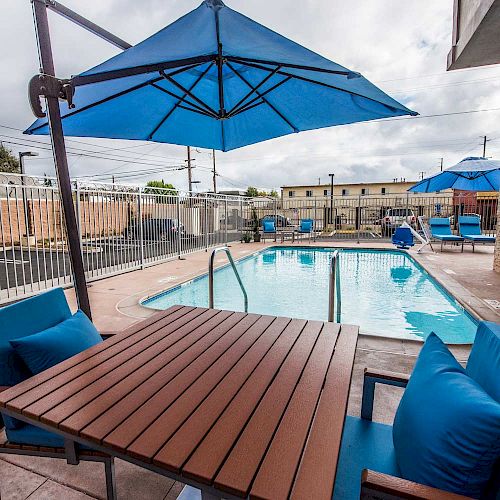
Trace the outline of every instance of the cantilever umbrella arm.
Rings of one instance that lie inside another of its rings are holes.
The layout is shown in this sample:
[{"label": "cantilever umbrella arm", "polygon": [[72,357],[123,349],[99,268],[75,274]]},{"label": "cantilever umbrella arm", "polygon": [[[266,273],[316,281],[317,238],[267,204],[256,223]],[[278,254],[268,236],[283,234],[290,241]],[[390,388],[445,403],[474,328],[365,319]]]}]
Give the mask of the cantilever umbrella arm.
[{"label": "cantilever umbrella arm", "polygon": [[74,88],[71,82],[66,80],[60,80],[55,77],[55,70],[48,22],[47,9],[50,9],[114,45],[123,49],[130,48],[129,44],[57,2],[50,0],[31,0],[33,8],[34,19],[40,60],[41,74],[34,77],[30,82],[29,88],[30,94],[30,102],[35,115],[40,117],[44,115],[39,99],[43,95],[47,104],[47,111],[56,170],[64,217],[75,290],[79,308],[84,311],[87,316],[91,319],[91,310],[87,287],[78,227],[74,206],[63,130],[59,104],[59,99],[66,100],[71,108]]}]

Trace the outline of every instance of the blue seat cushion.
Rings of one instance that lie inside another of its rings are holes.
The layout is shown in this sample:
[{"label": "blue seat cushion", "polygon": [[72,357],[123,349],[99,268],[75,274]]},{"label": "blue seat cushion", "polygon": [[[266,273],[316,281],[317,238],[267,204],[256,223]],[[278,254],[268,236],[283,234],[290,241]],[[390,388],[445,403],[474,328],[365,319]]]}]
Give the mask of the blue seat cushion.
[{"label": "blue seat cushion", "polygon": [[264,221],[263,224],[263,228],[264,232],[275,232],[275,225],[273,221]]},{"label": "blue seat cushion", "polygon": [[400,477],[400,472],[396,461],[392,437],[392,427],[390,426],[353,417],[347,415],[343,432],[341,448],[338,465],[333,498],[345,500],[359,500],[362,469],[367,469]]},{"label": "blue seat cushion", "polygon": [[497,240],[494,236],[482,235],[472,235],[464,234],[462,233],[463,238],[476,242],[489,242],[493,243]]},{"label": "blue seat cushion", "polygon": [[460,236],[449,235],[437,234],[432,234],[432,236],[436,239],[446,241],[463,241],[464,238]]},{"label": "blue seat cushion", "polygon": [[500,454],[500,404],[488,395],[478,383],[469,376],[438,337],[433,332],[425,342],[397,411],[393,427],[393,438],[397,461],[403,478],[440,489],[475,498],[480,497],[493,473],[493,467]]},{"label": "blue seat cushion", "polygon": [[9,341],[39,332],[58,324],[72,316],[62,289],[57,288],[5,307],[0,308],[0,356],[0,386],[13,386],[28,378],[32,375],[25,363],[14,350]]},{"label": "blue seat cushion", "polygon": [[75,315],[52,327],[38,333],[10,341],[12,346],[25,363],[31,372],[35,375],[83,351],[101,342],[102,338],[92,323],[82,311],[78,311]]},{"label": "blue seat cushion", "polygon": [[473,379],[496,401],[500,404],[500,324],[491,322],[480,322],[475,339],[468,361],[466,369],[466,373]]}]

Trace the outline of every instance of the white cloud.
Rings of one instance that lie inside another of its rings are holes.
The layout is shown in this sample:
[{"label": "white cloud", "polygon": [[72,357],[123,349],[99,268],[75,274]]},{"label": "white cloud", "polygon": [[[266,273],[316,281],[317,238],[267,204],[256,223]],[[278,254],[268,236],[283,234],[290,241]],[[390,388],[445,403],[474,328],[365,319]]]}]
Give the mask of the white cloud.
[{"label": "white cloud", "polygon": [[[426,2],[383,0],[372,2],[365,0],[306,0],[299,2],[291,0],[227,0],[229,6],[335,61],[361,73],[395,98],[424,115],[500,107],[500,66],[468,71],[446,73],[446,57],[451,45],[452,1]],[[437,118],[350,125],[289,136],[224,154],[218,153],[221,184],[229,187],[233,184],[272,187],[288,183],[315,183],[319,177],[326,181],[329,172],[335,172],[337,181],[389,180],[395,177],[416,178],[418,172],[436,170],[441,156],[449,166],[466,155],[481,153],[480,135],[489,134],[493,140],[489,145],[491,155],[500,155],[499,111]],[[4,0],[2,4],[4,22],[0,31],[0,51],[3,71],[0,81],[0,124],[23,128],[33,120],[26,97],[26,83],[38,68],[36,47],[29,1]],[[165,0],[89,0],[83,4],[77,0],[65,0],[65,4],[102,25],[131,43],[138,42],[198,5],[198,0],[171,1]],[[58,75],[64,77],[94,65],[117,53],[116,49],[52,14],[50,18]],[[151,167],[71,156],[70,163],[73,175],[86,175],[111,171],[116,174]],[[147,145],[120,152],[123,156],[132,156],[131,152],[163,156],[167,164],[183,164],[185,148],[166,145]],[[28,168],[34,173],[53,172],[48,151],[42,151],[41,159],[31,160]],[[172,174],[153,174],[152,178],[164,177],[181,187],[186,187],[185,171]],[[110,148],[136,146],[124,141],[83,140]],[[211,177],[208,169],[199,169],[196,174],[204,187],[210,187]],[[206,151],[194,154],[199,165],[209,167],[212,161]],[[146,156],[140,161],[157,162],[162,159],[155,156]],[[0,134],[22,137],[17,133],[0,128]],[[91,148],[70,142],[74,147]],[[143,183],[148,178],[132,180]],[[27,148],[13,145],[14,150]],[[472,81],[468,84],[456,84],[463,81]]]}]

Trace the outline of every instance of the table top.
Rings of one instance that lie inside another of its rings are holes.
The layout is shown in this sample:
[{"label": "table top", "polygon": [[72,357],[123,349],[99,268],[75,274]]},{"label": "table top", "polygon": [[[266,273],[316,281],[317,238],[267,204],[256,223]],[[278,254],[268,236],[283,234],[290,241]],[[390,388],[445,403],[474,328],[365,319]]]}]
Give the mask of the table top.
[{"label": "table top", "polygon": [[353,326],[182,306],[175,306],[136,325],[106,341],[0,394],[0,406],[33,422],[39,421],[47,427],[74,437],[75,441],[94,444],[114,455],[160,469],[195,484],[206,485],[238,497],[265,498],[300,498],[331,499],[359,329]]}]

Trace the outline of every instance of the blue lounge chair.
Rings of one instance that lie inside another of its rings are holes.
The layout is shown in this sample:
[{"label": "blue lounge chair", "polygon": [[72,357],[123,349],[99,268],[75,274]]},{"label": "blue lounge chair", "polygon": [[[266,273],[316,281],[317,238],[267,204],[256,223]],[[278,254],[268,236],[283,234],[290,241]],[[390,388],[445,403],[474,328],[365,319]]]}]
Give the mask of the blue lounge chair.
[{"label": "blue lounge chair", "polygon": [[392,243],[397,246],[398,249],[408,249],[414,245],[414,240],[413,235],[410,228],[406,227],[398,227],[395,231],[392,237]]},{"label": "blue lounge chair", "polygon": [[461,236],[466,240],[472,242],[473,253],[475,250],[475,243],[495,243],[496,239],[494,236],[491,236],[482,234],[480,223],[480,216],[459,216],[458,223],[459,221],[459,231]]},{"label": "blue lounge chair", "polygon": [[[402,476],[396,461],[392,426],[372,421],[375,387],[377,383],[406,388],[410,377],[405,375],[365,369],[361,414],[361,418],[346,416],[336,477],[333,499],[354,500],[361,498],[371,499],[420,498],[424,499],[436,498],[451,499],[466,498],[406,480]],[[482,322],[479,326],[466,369],[467,375],[480,385],[487,394],[500,403],[500,387],[498,380],[500,365],[500,324]],[[500,463],[498,460],[488,485],[488,493],[485,498],[500,498],[500,476],[498,472]]]},{"label": "blue lounge chair", "polygon": [[275,221],[273,220],[263,220],[262,225],[262,240],[265,241],[266,235],[273,235],[274,241],[276,241],[277,232],[276,229]]},{"label": "blue lounge chair", "polygon": [[296,235],[308,235],[309,237],[309,242],[313,237],[315,241],[314,220],[312,219],[301,219],[299,227],[296,231]]},{"label": "blue lounge chair", "polygon": [[431,234],[432,238],[436,239],[441,241],[441,250],[442,252],[444,243],[461,243],[461,251],[463,252],[464,237],[455,235],[451,232],[450,221],[448,218],[432,218],[428,221],[431,230]]},{"label": "blue lounge chair", "polygon": [[[12,347],[9,341],[29,336],[48,329],[57,325],[71,317],[71,312],[62,289],[57,288],[6,307],[0,308],[0,373],[0,392],[31,377],[31,373]],[[64,459],[70,464],[77,465],[79,460],[86,461],[101,462],[105,463],[105,469],[108,499],[116,499],[115,487],[114,464],[112,457],[87,449],[66,441],[61,437],[42,429],[5,415],[0,415],[0,432],[4,426],[7,436],[7,441],[0,440],[0,453]],[[8,325],[7,329],[2,325]]]}]

